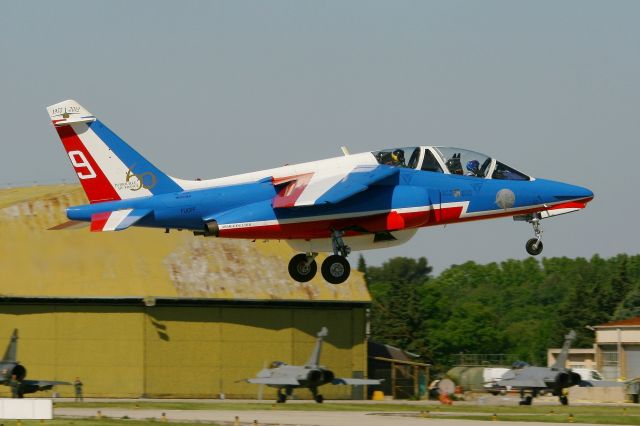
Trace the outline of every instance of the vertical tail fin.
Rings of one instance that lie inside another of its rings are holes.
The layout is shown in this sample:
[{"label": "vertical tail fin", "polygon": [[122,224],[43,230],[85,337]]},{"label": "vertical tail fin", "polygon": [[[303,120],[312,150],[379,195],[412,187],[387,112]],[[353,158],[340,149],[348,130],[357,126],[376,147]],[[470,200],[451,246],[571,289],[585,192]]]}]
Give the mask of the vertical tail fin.
[{"label": "vertical tail fin", "polygon": [[14,329],[8,345],[2,360],[4,362],[17,362],[17,350],[18,330]]},{"label": "vertical tail fin", "polygon": [[322,327],[322,329],[317,333],[317,337],[315,346],[313,351],[310,357],[304,366],[314,367],[318,366],[320,358],[323,339],[325,337],[328,335],[328,330],[326,327]]},{"label": "vertical tail fin", "polygon": [[561,351],[558,357],[555,362],[551,367],[553,369],[561,369],[566,367],[566,363],[568,356],[569,349],[573,340],[575,339],[576,333],[572,330],[565,336],[565,340]]},{"label": "vertical tail fin", "polygon": [[71,99],[48,107],[47,110],[75,171],[91,203],[143,197],[156,194],[181,191],[182,189],[172,178],[165,174],[127,144],[81,105]]}]

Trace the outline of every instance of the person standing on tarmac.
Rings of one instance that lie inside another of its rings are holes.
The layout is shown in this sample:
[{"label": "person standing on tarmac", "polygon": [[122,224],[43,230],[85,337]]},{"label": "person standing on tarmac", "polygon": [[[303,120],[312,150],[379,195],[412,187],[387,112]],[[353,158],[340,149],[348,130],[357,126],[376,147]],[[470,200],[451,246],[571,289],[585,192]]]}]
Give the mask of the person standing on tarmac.
[{"label": "person standing on tarmac", "polygon": [[75,402],[83,402],[83,384],[78,376],[73,383],[75,391]]}]

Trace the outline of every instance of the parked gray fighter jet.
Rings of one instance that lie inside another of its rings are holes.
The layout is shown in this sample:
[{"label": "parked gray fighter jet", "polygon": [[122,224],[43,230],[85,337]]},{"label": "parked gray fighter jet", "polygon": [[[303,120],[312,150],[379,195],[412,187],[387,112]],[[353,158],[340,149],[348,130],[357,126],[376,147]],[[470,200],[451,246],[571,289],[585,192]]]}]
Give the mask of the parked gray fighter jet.
[{"label": "parked gray fighter jet", "polygon": [[[572,329],[565,337],[565,340],[561,351],[555,363],[550,367],[535,367],[526,365],[522,367],[509,370],[496,382],[497,386],[520,390],[520,395],[522,399],[519,405],[531,405],[533,398],[544,392],[549,392],[558,397],[562,405],[568,405],[568,398],[564,393],[564,389],[579,384],[581,380],[580,375],[564,367],[566,363],[570,346],[576,335]],[[526,392],[530,394],[525,396]]]},{"label": "parked gray fighter jet", "polygon": [[12,387],[12,377],[14,382],[13,386],[16,386],[16,396],[21,399],[25,394],[50,389],[55,385],[72,385],[68,382],[58,381],[32,380],[25,380],[27,369],[16,360],[18,334],[18,330],[15,328],[11,337],[3,358],[0,362],[0,384]]},{"label": "parked gray fighter jet", "polygon": [[324,326],[317,335],[316,345],[309,359],[304,366],[292,366],[280,361],[271,362],[270,368],[266,368],[260,371],[255,378],[245,379],[250,383],[267,385],[278,389],[278,403],[285,403],[287,398],[291,396],[294,388],[309,388],[316,402],[322,403],[324,399],[322,395],[318,393],[318,387],[328,383],[335,384],[358,385],[377,385],[381,383],[381,380],[346,378],[336,378],[333,372],[321,365],[319,363],[323,338],[328,335],[328,330]]}]

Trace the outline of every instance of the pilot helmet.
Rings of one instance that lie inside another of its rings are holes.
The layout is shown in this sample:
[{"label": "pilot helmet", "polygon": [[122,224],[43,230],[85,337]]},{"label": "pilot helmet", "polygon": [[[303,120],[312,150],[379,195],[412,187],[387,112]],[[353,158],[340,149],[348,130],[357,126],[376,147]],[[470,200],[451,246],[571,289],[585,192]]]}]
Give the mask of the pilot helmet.
[{"label": "pilot helmet", "polygon": [[474,173],[478,171],[479,167],[479,161],[477,160],[471,160],[467,162],[466,166],[467,170]]},{"label": "pilot helmet", "polygon": [[394,162],[404,162],[404,151],[400,149],[397,149],[392,152],[391,157]]}]

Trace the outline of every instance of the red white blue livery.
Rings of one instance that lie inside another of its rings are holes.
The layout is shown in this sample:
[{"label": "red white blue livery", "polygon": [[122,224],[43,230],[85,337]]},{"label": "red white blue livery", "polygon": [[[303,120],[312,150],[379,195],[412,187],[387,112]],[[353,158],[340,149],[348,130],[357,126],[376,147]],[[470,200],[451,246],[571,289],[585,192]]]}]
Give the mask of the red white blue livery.
[{"label": "red white blue livery", "polygon": [[60,229],[88,222],[92,231],[120,231],[132,226],[187,230],[204,237],[285,240],[300,253],[292,258],[288,268],[292,278],[300,282],[310,281],[317,272],[315,257],[320,251],[333,253],[321,265],[322,276],[330,283],[339,284],[349,277],[350,267],[346,258],[350,251],[389,247],[407,242],[422,227],[507,216],[533,224],[535,236],[526,245],[527,251],[534,256],[542,251],[540,219],[583,209],[594,196],[589,189],[554,181],[533,178],[489,156],[464,149],[433,146],[400,147],[351,155],[344,149],[344,156],[208,180],[183,180],[166,175],[122,140],[91,113],[71,99],[48,107],[50,117],[91,204],[67,208],[67,215],[71,222],[54,227]]}]

